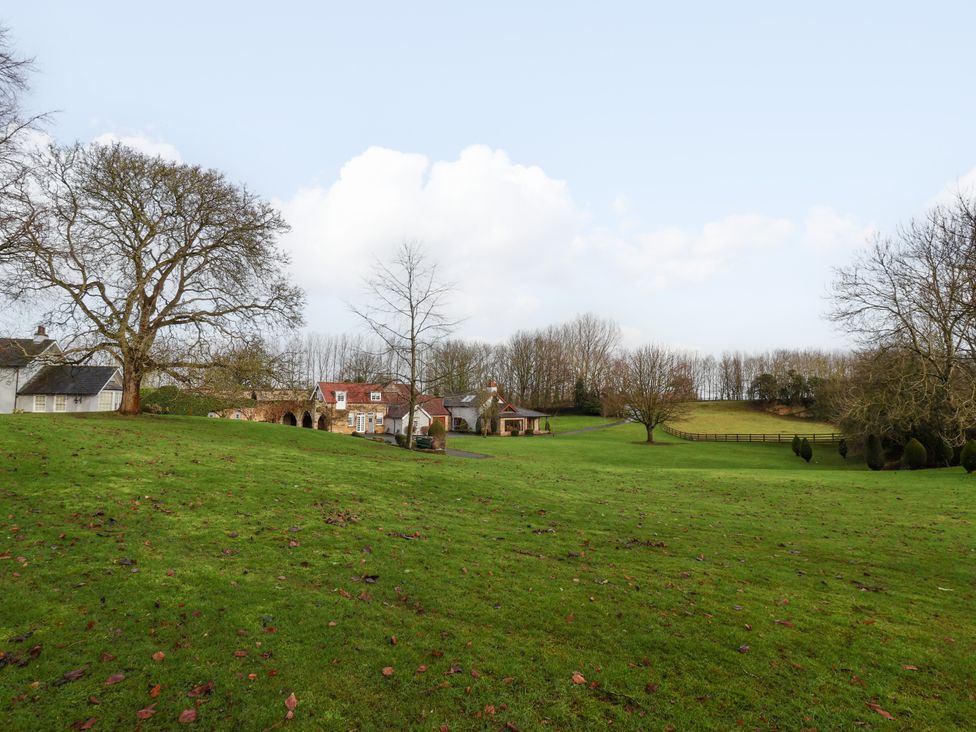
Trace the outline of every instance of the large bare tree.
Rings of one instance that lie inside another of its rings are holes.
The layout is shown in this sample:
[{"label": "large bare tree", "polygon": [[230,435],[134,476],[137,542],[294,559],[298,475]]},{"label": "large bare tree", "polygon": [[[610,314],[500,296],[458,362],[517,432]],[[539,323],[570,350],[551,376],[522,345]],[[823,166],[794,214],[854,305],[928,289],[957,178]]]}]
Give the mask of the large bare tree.
[{"label": "large bare tree", "polygon": [[68,335],[66,355],[79,361],[104,353],[123,367],[123,394],[120,412],[134,414],[140,411],[140,388],[144,375],[155,370],[175,374],[212,365],[212,345],[257,337],[264,328],[300,325],[304,294],[282,272],[289,259],[276,242],[287,226],[277,211],[246,189],[230,182],[219,172],[151,157],[118,145],[53,147],[35,155],[30,176],[12,187],[13,219],[4,226],[3,238],[14,254],[0,270],[0,294],[11,300],[33,300],[46,306],[45,321]]},{"label": "large bare tree", "polygon": [[407,448],[412,447],[415,410],[420,394],[419,384],[423,374],[431,372],[424,360],[436,353],[435,346],[452,332],[458,322],[448,317],[444,310],[453,286],[440,281],[436,264],[429,261],[423,247],[417,242],[402,242],[389,265],[378,259],[376,266],[377,274],[365,280],[365,305],[351,305],[351,310],[359,316],[384,345],[393,358],[394,376],[405,381],[408,387]]},{"label": "large bare tree", "polygon": [[677,352],[660,346],[646,345],[624,355],[621,371],[622,397],[626,412],[633,420],[644,425],[648,443],[653,443],[653,429],[659,425],[679,418],[688,412],[690,402],[696,398],[690,366],[688,358]]},{"label": "large bare tree", "polygon": [[926,394],[925,404],[917,404],[917,428],[930,432],[949,445],[960,445],[976,411],[976,201],[959,195],[952,204],[934,207],[927,215],[901,228],[894,237],[878,237],[851,267],[839,270],[834,281],[832,318],[867,350],[905,352],[910,358],[889,358],[888,364],[911,364],[903,376],[920,382],[910,388],[903,386],[891,393]]}]

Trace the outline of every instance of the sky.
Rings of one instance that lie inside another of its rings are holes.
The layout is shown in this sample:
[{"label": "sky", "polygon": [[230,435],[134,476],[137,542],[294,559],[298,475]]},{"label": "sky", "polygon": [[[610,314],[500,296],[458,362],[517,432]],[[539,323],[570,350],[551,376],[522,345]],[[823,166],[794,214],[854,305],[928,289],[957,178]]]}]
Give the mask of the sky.
[{"label": "sky", "polygon": [[51,2],[10,3],[0,14],[18,51],[37,60],[28,104],[34,110],[57,110],[47,131],[61,142],[120,140],[152,154],[221,170],[279,207],[293,228],[281,244],[290,253],[292,277],[308,291],[307,328],[325,334],[361,329],[347,304],[366,302],[362,281],[404,241],[419,241],[456,289],[448,310],[463,321],[457,335],[493,342],[588,311],[619,321],[627,346],[650,341],[710,352],[804,347],[845,348],[848,339],[824,318],[833,268],[847,265],[873,235],[889,233],[954,188],[976,185],[976,94],[973,90],[975,2],[954,2],[536,2],[449,3]]}]

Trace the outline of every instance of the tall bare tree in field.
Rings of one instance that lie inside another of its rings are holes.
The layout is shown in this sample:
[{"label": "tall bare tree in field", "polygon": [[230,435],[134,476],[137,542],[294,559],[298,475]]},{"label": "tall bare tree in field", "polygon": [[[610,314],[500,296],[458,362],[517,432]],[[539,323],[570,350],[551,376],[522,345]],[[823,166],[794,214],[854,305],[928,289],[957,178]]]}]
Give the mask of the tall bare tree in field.
[{"label": "tall bare tree in field", "polygon": [[414,413],[420,391],[418,385],[423,374],[430,372],[423,360],[436,353],[435,346],[452,332],[457,323],[449,318],[444,311],[447,299],[454,286],[440,282],[436,264],[430,262],[422,246],[414,242],[404,242],[399,247],[391,263],[376,261],[376,274],[365,280],[365,305],[350,307],[383,343],[394,359],[395,375],[409,386],[406,446],[411,447],[413,443]]},{"label": "tall bare tree in field", "polygon": [[155,371],[173,373],[212,366],[213,343],[257,337],[264,328],[300,325],[304,293],[289,282],[282,269],[289,259],[276,242],[287,226],[277,211],[247,190],[226,180],[219,172],[145,156],[123,146],[89,146],[53,147],[34,156],[31,175],[15,185],[11,194],[14,217],[3,228],[3,238],[13,254],[0,269],[0,295],[10,300],[32,300],[47,306],[44,321],[72,335],[65,353],[79,362],[103,353],[123,366],[122,413],[133,414],[140,412],[140,387],[145,374]]},{"label": "tall bare tree in field", "polygon": [[[930,433],[949,446],[962,444],[976,416],[976,200],[959,195],[952,204],[934,207],[925,217],[910,222],[893,237],[881,237],[850,267],[838,271],[833,287],[833,318],[866,349],[903,353],[911,357],[890,359],[891,363],[912,364],[903,375],[919,383],[891,392],[925,394],[924,401],[916,404],[914,422],[897,428]],[[853,414],[860,409],[852,405]]]},{"label": "tall bare tree in field", "polygon": [[696,396],[690,365],[685,356],[666,348],[648,345],[624,354],[621,372],[622,395],[627,415],[646,427],[647,443],[653,443],[653,431],[656,426],[679,418],[685,415]]}]

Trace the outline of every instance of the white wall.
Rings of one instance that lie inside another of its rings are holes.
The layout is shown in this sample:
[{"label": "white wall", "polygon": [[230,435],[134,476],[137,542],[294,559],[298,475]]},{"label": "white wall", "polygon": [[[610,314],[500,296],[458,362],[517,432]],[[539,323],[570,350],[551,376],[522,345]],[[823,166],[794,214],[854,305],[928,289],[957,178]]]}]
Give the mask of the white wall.
[{"label": "white wall", "polygon": [[[115,390],[104,390],[108,393],[113,394],[113,406],[108,410],[100,410],[98,394],[94,395],[81,396],[79,402],[75,402],[76,397],[72,395],[66,395],[64,413],[79,412],[112,411],[118,408],[121,400],[121,391]],[[33,395],[19,395],[17,399],[17,408],[25,412],[34,412],[34,400]],[[55,413],[55,395],[46,395],[46,413]]]},{"label": "white wall", "polygon": [[0,413],[9,413],[13,411],[15,407],[16,398],[17,376],[18,369],[13,368],[0,368]]}]

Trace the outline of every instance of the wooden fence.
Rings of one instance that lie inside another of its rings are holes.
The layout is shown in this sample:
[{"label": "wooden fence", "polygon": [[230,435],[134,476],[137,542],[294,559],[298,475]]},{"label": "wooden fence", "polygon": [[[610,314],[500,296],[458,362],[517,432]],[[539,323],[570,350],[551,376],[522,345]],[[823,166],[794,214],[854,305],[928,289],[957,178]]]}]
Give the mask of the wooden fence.
[{"label": "wooden fence", "polygon": [[[663,431],[673,436],[691,441],[729,442],[791,443],[795,434],[776,433],[766,434],[716,433],[690,433],[675,429],[662,424]],[[836,443],[843,439],[842,433],[794,433],[801,439],[805,438],[811,443]]]}]

